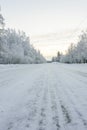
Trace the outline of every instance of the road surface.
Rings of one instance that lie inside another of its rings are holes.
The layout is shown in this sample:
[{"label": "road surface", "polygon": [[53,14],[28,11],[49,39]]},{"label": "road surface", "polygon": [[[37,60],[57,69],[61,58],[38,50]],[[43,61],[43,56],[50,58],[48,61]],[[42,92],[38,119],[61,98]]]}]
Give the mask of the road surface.
[{"label": "road surface", "polygon": [[59,63],[49,63],[51,64],[31,65],[0,65],[0,130],[87,130],[87,64],[79,65],[57,64]]}]

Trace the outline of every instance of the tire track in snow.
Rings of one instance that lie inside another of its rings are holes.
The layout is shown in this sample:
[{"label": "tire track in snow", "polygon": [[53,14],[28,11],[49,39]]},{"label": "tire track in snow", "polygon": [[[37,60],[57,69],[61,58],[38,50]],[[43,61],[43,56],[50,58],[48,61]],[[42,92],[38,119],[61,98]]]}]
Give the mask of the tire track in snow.
[{"label": "tire track in snow", "polygon": [[50,128],[52,128],[52,120],[51,119],[52,115],[51,111],[52,113],[51,108],[51,103],[50,99],[49,84],[48,76],[48,72],[49,71],[45,72],[45,77],[43,79],[43,87],[44,85],[43,91],[43,95],[40,97],[42,97],[39,108],[38,107],[38,111],[36,121],[37,119],[35,128],[32,129],[34,130],[49,130],[47,129],[52,130],[54,130]]},{"label": "tire track in snow", "polygon": [[[62,103],[64,107],[62,108],[64,112],[64,108],[67,108],[65,113],[67,113],[68,111],[70,118],[71,121],[68,122],[72,125],[71,126],[67,125],[69,126],[65,125],[66,130],[70,130],[73,126],[73,129],[78,130],[79,130],[79,123],[80,125],[81,130],[84,129],[84,130],[87,128],[84,127],[84,123],[82,118],[81,117],[77,112],[79,109],[76,109],[75,105],[77,104],[73,104],[73,100],[71,100],[71,94],[70,94],[65,90],[68,88],[64,88],[62,84],[59,85],[62,87],[57,87],[58,90],[56,91],[59,91],[60,95],[59,93],[60,97],[60,103]],[[79,120],[76,121],[77,118]],[[76,119],[75,118],[74,116],[76,116]],[[68,84],[64,85],[67,86],[67,85]],[[69,91],[69,88],[68,89]]]},{"label": "tire track in snow", "polygon": [[57,88],[57,87],[61,86],[56,84],[55,83],[55,87],[56,97],[57,97],[56,101],[58,105],[59,113],[59,121],[61,125],[61,129],[65,130],[65,125],[67,125],[71,123],[72,123],[71,115],[70,114],[67,108],[62,101],[60,97],[60,93]]},{"label": "tire track in snow", "polygon": [[[87,126],[86,117],[83,112],[79,108],[81,107],[83,111],[86,111],[86,109],[84,109],[84,106],[81,106],[79,96],[78,98],[78,94],[74,93],[73,89],[76,88],[72,86],[72,83],[74,82],[67,83],[70,81],[66,81],[67,79],[68,78],[71,82],[73,77],[71,78],[69,78],[71,75],[67,73],[65,74],[59,73],[64,71],[62,69],[57,71],[57,68],[54,68],[54,65],[51,71],[51,68],[50,68],[49,72],[47,67],[46,71],[41,71],[42,75],[38,75],[40,76],[35,80],[34,79],[33,85],[29,87],[28,91],[28,95],[24,95],[28,97],[25,98],[26,101],[24,103],[24,99],[22,105],[21,104],[19,114],[17,110],[17,114],[19,115],[13,115],[12,118],[9,119],[10,115],[8,118],[6,129],[2,129],[5,130],[81,130],[87,130]],[[75,83],[78,84],[78,81]],[[77,91],[79,88],[78,86]],[[84,92],[86,90],[85,88]],[[73,81],[77,81],[75,80],[74,80]]]},{"label": "tire track in snow", "polygon": [[72,121],[68,111],[67,109],[61,101],[60,105],[61,103],[61,107],[63,114],[63,115],[65,119],[66,124],[71,123],[71,121]]},{"label": "tire track in snow", "polygon": [[59,122],[58,111],[56,99],[55,95],[56,96],[53,89],[50,91],[51,97],[51,103],[52,115],[53,115],[52,118],[54,129],[55,130],[59,130],[60,128]]},{"label": "tire track in snow", "polygon": [[18,117],[12,117],[14,118],[12,123],[12,121],[8,123],[8,127],[7,130],[13,130],[18,129],[18,128],[22,130],[23,128],[21,128],[21,124],[24,124],[24,130],[25,129],[29,128],[30,130],[31,123],[32,125],[37,115],[38,109],[39,104],[40,106],[41,99],[41,95],[43,95],[43,85],[42,87],[43,82],[44,81],[40,80],[40,76],[37,81],[35,81],[31,89],[30,88],[28,92],[29,94],[28,99],[26,104],[23,104],[23,111],[27,110],[27,113],[23,113],[21,114],[22,116],[19,115]]},{"label": "tire track in snow", "polygon": [[[60,81],[58,79],[58,75],[56,75],[55,68],[52,73],[54,75],[49,74],[51,75],[51,80],[49,82],[51,81],[51,88],[53,89],[49,90],[52,92],[50,92],[51,94],[51,98],[52,102],[55,102],[51,104],[54,104],[53,107],[54,108],[56,109],[55,113],[57,114],[55,114],[57,117],[57,122],[58,126],[57,124],[58,128],[57,129],[65,130],[66,129],[65,126],[66,125],[70,124],[72,122],[71,115],[70,116],[69,112],[67,108],[63,103],[62,101],[61,103],[60,97],[60,93],[58,89],[59,88],[61,87]],[[55,106],[57,107],[54,107]]]},{"label": "tire track in snow", "polygon": [[46,87],[44,91],[43,99],[41,107],[39,121],[38,126],[38,130],[45,130],[46,129],[47,121],[47,117],[45,116],[47,116],[46,112],[47,106],[47,97],[48,91]]},{"label": "tire track in snow", "polygon": [[[54,74],[55,72],[55,80],[57,81],[55,87],[56,85],[56,92],[58,92],[58,96],[60,101],[60,105],[62,105],[61,108],[64,113],[64,116],[65,114],[68,120],[67,113],[68,111],[68,115],[70,119],[68,125],[66,122],[65,127],[66,130],[71,130],[72,128],[76,130],[79,130],[79,124],[81,129],[82,130],[84,129],[85,130],[87,129],[84,125],[85,122],[83,122],[84,118],[83,120],[78,113],[77,113],[75,109],[77,108],[74,108],[78,105],[72,103],[73,101],[72,102],[73,98],[71,101],[72,94],[70,93],[71,94],[67,93],[66,89],[67,90],[70,91],[69,88],[68,84],[67,83],[65,79],[64,81],[64,85],[62,81],[63,79],[62,75],[63,76],[65,76],[61,74],[59,75],[58,76],[58,72],[55,71]],[[79,111],[79,108],[76,109]],[[77,122],[76,120],[77,118]]]},{"label": "tire track in snow", "polygon": [[[79,101],[77,97],[74,101],[74,99],[72,93],[69,89],[67,90],[68,89],[65,90],[67,95],[68,95],[69,98],[70,96],[69,100],[70,100],[72,104],[74,109],[78,115],[79,117],[82,121],[84,126],[87,128],[87,119],[85,119],[80,109],[80,104],[78,107],[77,105]],[[81,105],[81,107],[82,107],[82,106]],[[83,109],[84,109],[84,108],[83,107]]]},{"label": "tire track in snow", "polygon": [[36,115],[33,122],[32,123],[31,128],[30,126],[30,130],[45,130],[47,122],[46,117],[46,113],[47,99],[47,91],[48,93],[47,88],[45,81],[46,83],[46,74],[43,75],[45,76],[40,77],[41,81],[41,83],[39,82],[37,83],[39,87],[40,85],[42,93],[40,93],[40,99],[38,100],[37,109]]},{"label": "tire track in snow", "polygon": [[[65,82],[67,85],[67,87],[66,88],[62,88],[65,92],[68,98],[72,104],[73,106],[74,111],[75,110],[79,117],[82,121],[84,126],[87,128],[87,118],[85,118],[85,116],[83,112],[82,112],[80,108],[84,109],[82,110],[85,111],[86,114],[86,110],[80,102],[80,101],[77,95],[74,94],[73,89],[69,83],[70,82],[65,81]],[[71,78],[71,75],[70,76]],[[62,85],[62,87],[63,87],[63,86]],[[78,104],[78,105],[77,106],[77,104]],[[82,113],[83,113],[83,114],[82,115]]]}]

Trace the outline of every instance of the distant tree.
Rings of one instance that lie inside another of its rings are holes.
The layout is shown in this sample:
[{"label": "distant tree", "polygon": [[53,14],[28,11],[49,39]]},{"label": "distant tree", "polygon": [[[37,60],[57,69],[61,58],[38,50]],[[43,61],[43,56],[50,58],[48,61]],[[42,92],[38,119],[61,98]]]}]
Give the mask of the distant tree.
[{"label": "distant tree", "polygon": [[56,62],[56,57],[52,57],[52,62]]},{"label": "distant tree", "polygon": [[4,28],[5,22],[4,24],[4,19],[1,13],[1,8],[0,11],[0,36]]},{"label": "distant tree", "polygon": [[61,55],[62,54],[58,51],[56,59],[57,62],[60,62]]},{"label": "distant tree", "polygon": [[52,62],[60,62],[60,61],[62,54],[62,52],[61,54],[58,50],[57,55],[58,56],[52,57]]},{"label": "distant tree", "polygon": [[54,62],[54,57],[52,57],[52,62]]}]

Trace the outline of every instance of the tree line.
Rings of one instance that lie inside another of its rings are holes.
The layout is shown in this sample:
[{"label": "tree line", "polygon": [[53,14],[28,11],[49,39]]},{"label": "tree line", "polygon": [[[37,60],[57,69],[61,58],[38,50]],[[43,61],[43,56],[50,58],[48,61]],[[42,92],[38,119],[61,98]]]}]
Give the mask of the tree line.
[{"label": "tree line", "polygon": [[70,44],[70,45],[65,55],[63,54],[59,51],[58,52],[57,56],[56,57],[52,57],[52,61],[54,62],[54,61],[58,62],[69,63],[87,63],[87,31],[86,31],[82,33],[79,38],[79,42],[75,45],[76,44]]},{"label": "tree line", "polygon": [[40,54],[40,51],[36,51],[32,45],[31,46],[29,38],[30,37],[26,36],[25,32],[19,31],[17,32],[13,29],[5,29],[4,26],[5,26],[4,19],[1,13],[0,14],[0,64],[27,64],[32,63],[30,64],[35,63],[42,63],[46,62],[45,58]]}]

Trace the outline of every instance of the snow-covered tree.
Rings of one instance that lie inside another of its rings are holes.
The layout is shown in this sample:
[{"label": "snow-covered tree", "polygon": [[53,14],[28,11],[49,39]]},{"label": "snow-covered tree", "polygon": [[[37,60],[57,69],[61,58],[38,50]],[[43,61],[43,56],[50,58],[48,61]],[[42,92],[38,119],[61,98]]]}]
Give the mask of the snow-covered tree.
[{"label": "snow-covered tree", "polygon": [[59,50],[57,53],[57,56],[53,57],[52,58],[52,62],[60,62],[60,61],[62,54],[62,52],[61,54]]},{"label": "snow-covered tree", "polygon": [[80,36],[80,40],[77,45],[77,50],[76,48],[78,62],[83,63],[87,63],[87,30],[86,32],[82,32],[84,33]]},{"label": "snow-covered tree", "polygon": [[62,54],[58,51],[56,59],[57,62],[60,62],[61,55]]},{"label": "snow-covered tree", "polygon": [[55,61],[59,61],[65,63],[87,63],[87,31],[85,31],[85,33],[84,31],[80,37],[79,42],[78,41],[77,45],[71,44],[68,49],[65,55],[62,55],[61,53],[61,56],[59,52],[57,55],[58,56],[52,59],[54,60],[55,58]]},{"label": "snow-covered tree", "polygon": [[41,63],[46,62],[45,58],[33,48],[34,47],[30,45],[29,37],[26,36],[24,32],[20,32],[20,30],[17,34],[15,30],[9,29],[8,30],[4,30],[4,32],[1,38],[0,47],[0,63],[10,63],[14,64],[15,62],[15,64],[20,63]]},{"label": "snow-covered tree", "polygon": [[4,19],[1,13],[1,8],[0,11],[0,36],[4,28],[5,22],[4,24]]},{"label": "snow-covered tree", "polygon": [[0,16],[0,28],[3,28],[4,26],[4,19],[1,13]]},{"label": "snow-covered tree", "polygon": [[71,44],[69,48],[68,49],[67,53],[62,57],[60,61],[62,62],[69,63],[87,63],[87,30],[85,33],[84,31],[80,37],[80,39],[76,46],[73,45],[75,44]]},{"label": "snow-covered tree", "polygon": [[32,45],[30,43],[29,37],[27,37],[25,33],[20,31],[18,33],[14,30],[13,29],[9,29],[5,30],[4,27],[5,23],[4,25],[4,19],[1,13],[0,14],[0,63],[6,63],[4,64],[10,63],[14,64],[21,63],[41,63],[46,62],[45,58],[41,55],[39,51],[36,51]]}]

